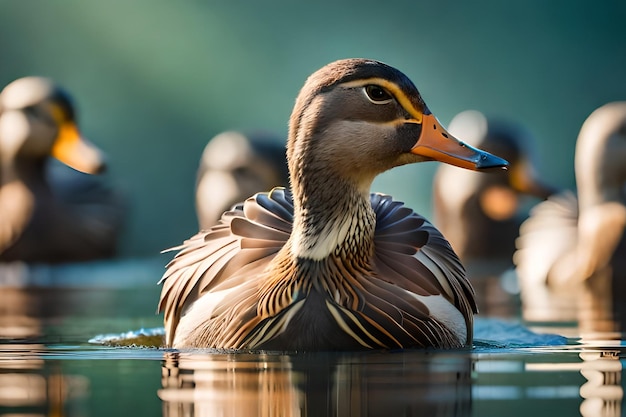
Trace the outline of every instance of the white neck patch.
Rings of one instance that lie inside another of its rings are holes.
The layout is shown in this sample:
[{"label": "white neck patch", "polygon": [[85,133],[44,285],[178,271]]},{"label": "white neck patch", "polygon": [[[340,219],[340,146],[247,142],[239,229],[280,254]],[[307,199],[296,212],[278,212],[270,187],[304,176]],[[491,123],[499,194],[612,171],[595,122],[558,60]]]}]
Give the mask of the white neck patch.
[{"label": "white neck patch", "polygon": [[352,224],[355,219],[350,217],[339,219],[337,221],[327,223],[322,232],[317,235],[307,236],[301,232],[301,228],[295,228],[292,238],[291,251],[296,257],[317,260],[321,260],[331,255],[337,247],[345,241],[351,228]]}]

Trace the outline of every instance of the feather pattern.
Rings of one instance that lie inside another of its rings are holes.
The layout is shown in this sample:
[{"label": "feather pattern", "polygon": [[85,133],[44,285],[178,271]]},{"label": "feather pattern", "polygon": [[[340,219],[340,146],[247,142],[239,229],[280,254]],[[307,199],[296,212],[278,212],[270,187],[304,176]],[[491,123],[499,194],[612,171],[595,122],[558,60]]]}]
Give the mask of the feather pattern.
[{"label": "feather pattern", "polygon": [[[354,341],[349,347],[399,348],[413,346],[460,346],[471,340],[472,314],[475,310],[473,291],[464,276],[463,267],[447,242],[429,222],[399,202],[386,195],[372,194],[370,200],[376,216],[376,229],[374,239],[374,260],[372,270],[365,270],[336,258],[323,262],[301,261],[308,264],[301,274],[287,279],[276,271],[289,270],[291,266],[287,260],[282,260],[284,267],[275,269],[275,275],[267,275],[268,262],[282,262],[275,256],[287,242],[291,231],[294,207],[291,193],[283,188],[277,188],[268,193],[259,193],[223,216],[219,225],[197,234],[175,250],[181,250],[170,263],[162,280],[163,290],[158,310],[164,310],[168,341],[171,346],[181,318],[193,303],[209,292],[229,291],[228,309],[208,305],[214,313],[187,335],[185,345],[256,349],[274,345],[281,336],[293,340],[295,332],[289,329],[290,322],[309,301],[306,296],[313,292],[324,301],[319,303],[337,323],[336,330],[348,334]],[[427,301],[429,297],[442,297],[451,306],[462,311],[468,331],[463,341],[442,322],[431,316]],[[426,260],[437,268],[430,268],[421,261]],[[240,309],[232,307],[237,305],[250,307]]]}]

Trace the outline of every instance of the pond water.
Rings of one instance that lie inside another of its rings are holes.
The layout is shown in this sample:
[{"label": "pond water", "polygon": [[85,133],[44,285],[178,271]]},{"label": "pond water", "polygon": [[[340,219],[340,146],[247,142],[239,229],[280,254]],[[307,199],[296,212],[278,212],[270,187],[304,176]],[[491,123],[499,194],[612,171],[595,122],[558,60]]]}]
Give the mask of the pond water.
[{"label": "pond water", "polygon": [[622,376],[626,350],[623,341],[586,341],[577,339],[571,323],[529,329],[517,319],[479,318],[476,324],[476,342],[474,348],[449,351],[422,350],[382,352],[286,354],[268,352],[260,354],[201,351],[185,352],[149,347],[162,331],[161,317],[154,314],[160,288],[155,284],[163,269],[163,260],[34,269],[11,276],[12,286],[0,289],[0,416],[374,416],[623,416],[622,405],[624,385]]}]

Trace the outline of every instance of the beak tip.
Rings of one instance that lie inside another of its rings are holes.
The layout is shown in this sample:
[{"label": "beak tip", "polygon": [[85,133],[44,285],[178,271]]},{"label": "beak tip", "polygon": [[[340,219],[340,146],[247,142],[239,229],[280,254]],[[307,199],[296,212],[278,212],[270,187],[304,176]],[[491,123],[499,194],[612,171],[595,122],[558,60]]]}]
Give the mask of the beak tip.
[{"label": "beak tip", "polygon": [[483,170],[490,169],[499,168],[503,170],[507,170],[509,163],[504,159],[494,155],[485,152],[481,155],[479,160],[476,164],[476,170]]},{"label": "beak tip", "polygon": [[103,164],[96,168],[94,172],[94,174],[98,175],[106,173],[108,169],[106,163],[103,163]]}]

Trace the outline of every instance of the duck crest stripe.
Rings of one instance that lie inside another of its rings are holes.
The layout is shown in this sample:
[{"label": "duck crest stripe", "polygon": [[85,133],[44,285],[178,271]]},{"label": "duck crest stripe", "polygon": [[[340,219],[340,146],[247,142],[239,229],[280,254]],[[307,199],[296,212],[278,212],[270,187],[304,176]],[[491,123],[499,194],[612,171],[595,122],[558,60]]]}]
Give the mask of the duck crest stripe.
[{"label": "duck crest stripe", "polygon": [[385,79],[373,77],[375,78],[360,79],[340,84],[345,87],[363,87],[372,84],[385,88],[390,93],[391,93],[398,102],[409,114],[415,118],[416,123],[422,123],[423,111],[415,107],[413,103],[400,87],[395,83]]}]

